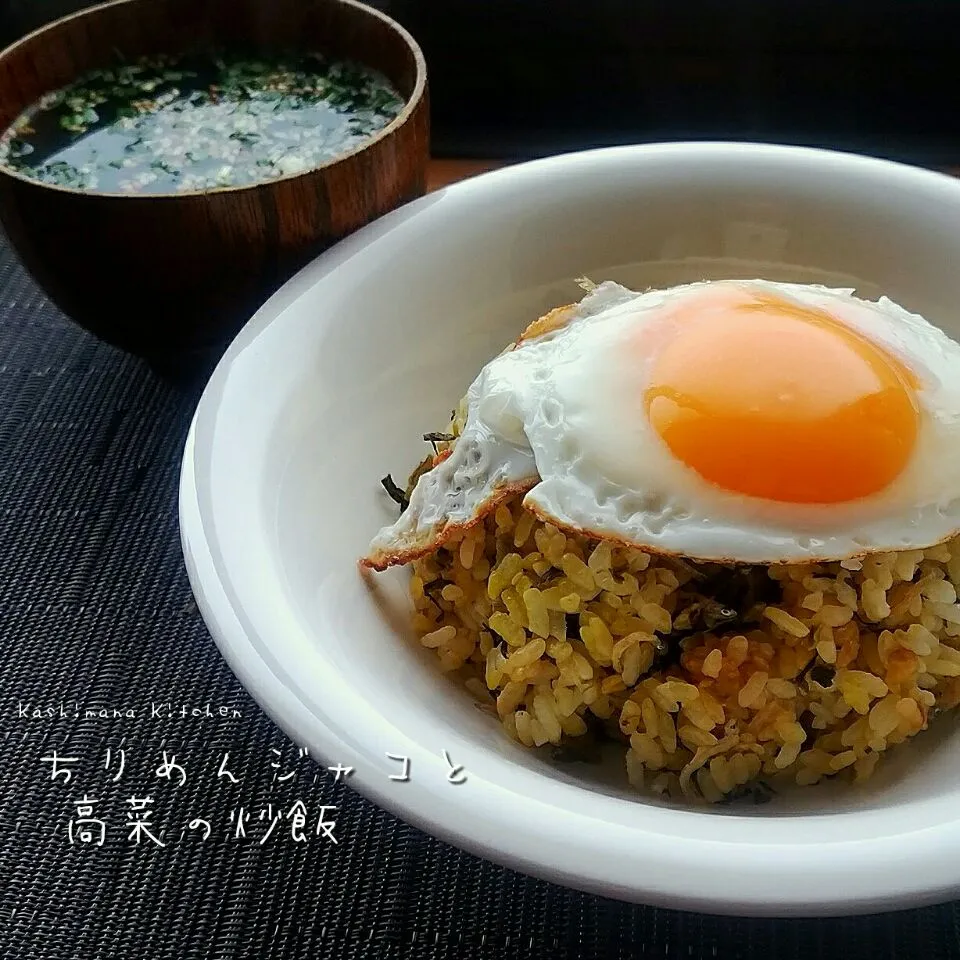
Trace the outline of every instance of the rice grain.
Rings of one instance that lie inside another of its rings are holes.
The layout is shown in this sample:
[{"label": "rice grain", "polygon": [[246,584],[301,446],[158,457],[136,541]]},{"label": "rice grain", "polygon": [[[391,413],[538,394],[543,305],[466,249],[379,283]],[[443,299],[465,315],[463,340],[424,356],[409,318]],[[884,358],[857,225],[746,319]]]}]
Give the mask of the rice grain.
[{"label": "rice grain", "polygon": [[434,554],[415,562],[409,585],[419,643],[435,652],[440,668],[459,677],[476,701],[497,715],[507,735],[531,748],[576,740],[606,721],[623,735],[626,776],[635,787],[685,799],[716,802],[759,777],[777,775],[807,786],[838,775],[860,780],[870,776],[884,753],[926,728],[933,711],[960,707],[960,538],[924,551],[878,554],[839,563],[778,565],[764,569],[779,597],[746,615],[737,629],[696,629],[674,636],[697,620],[686,608],[695,603],[702,578],[699,565],[562,532],[521,507],[519,495],[502,502],[490,516]]}]

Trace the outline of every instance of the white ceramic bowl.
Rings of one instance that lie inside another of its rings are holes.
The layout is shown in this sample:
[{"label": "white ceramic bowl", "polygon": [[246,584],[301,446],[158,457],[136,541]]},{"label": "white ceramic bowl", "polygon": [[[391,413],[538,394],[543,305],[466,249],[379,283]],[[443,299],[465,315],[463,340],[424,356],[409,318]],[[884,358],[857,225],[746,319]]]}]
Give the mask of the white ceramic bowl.
[{"label": "white ceramic bowl", "polygon": [[[617,769],[579,776],[575,768],[555,769],[512,742],[437,671],[429,655],[407,639],[403,572],[393,571],[366,583],[355,564],[375,530],[396,513],[377,482],[389,470],[402,477],[423,454],[422,432],[440,428],[479,368],[534,317],[579,295],[571,279],[582,274],[643,287],[726,275],[853,284],[867,297],[883,292],[960,338],[960,182],[935,174],[865,158],[794,148],[730,144],[676,144],[586,152],[513,167],[442,190],[389,215],[332,249],[295,277],[256,314],[228,351],[203,396],[186,445],[181,490],[182,537],[190,578],[212,635],[237,675],[279,725],[325,763],[353,766],[352,785],[383,807],[450,842],[523,871],[609,896],[680,908],[743,914],[837,914],[902,907],[951,897],[960,892],[960,741],[946,721],[891,757],[868,787],[809,787],[759,809],[684,810],[629,794]],[[465,784],[450,784],[444,752],[467,773]],[[402,766],[386,754],[410,758],[410,781],[392,781]]]}]

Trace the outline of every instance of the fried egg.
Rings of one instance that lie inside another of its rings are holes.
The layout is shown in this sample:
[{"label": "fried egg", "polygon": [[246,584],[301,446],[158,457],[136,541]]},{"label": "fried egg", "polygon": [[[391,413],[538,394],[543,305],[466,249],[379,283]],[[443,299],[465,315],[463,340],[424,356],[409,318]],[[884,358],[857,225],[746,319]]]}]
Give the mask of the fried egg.
[{"label": "fried egg", "polygon": [[505,497],[523,491],[525,507],[563,529],[691,559],[764,564],[846,559],[874,552],[928,547],[960,530],[960,346],[921,317],[885,298],[865,302],[850,290],[756,280],[706,281],[640,294],[606,281],[575,305],[556,310],[532,324],[518,341],[485,366],[466,393],[463,428],[449,456],[421,476],[401,517],[378,533],[362,563],[380,570],[430,552],[457,531],[476,522]]}]

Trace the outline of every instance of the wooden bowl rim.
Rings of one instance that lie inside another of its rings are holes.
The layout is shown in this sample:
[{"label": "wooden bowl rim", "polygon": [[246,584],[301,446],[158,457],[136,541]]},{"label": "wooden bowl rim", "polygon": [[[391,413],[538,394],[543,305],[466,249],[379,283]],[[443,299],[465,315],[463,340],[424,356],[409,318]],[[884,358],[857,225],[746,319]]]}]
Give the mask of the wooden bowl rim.
[{"label": "wooden bowl rim", "polygon": [[[85,190],[42,182],[23,175],[0,164],[0,174],[34,187],[87,198],[95,198],[149,201],[172,201],[266,189],[283,182],[309,177],[351,159],[392,135],[403,126],[422,104],[427,86],[427,67],[421,48],[411,33],[398,22],[381,11],[359,0],[323,0],[323,2],[344,6],[379,19],[402,40],[413,55],[416,68],[415,85],[402,111],[387,125],[349,151],[303,171],[249,184],[163,194],[138,193],[134,194]],[[0,50],[0,60],[4,59],[18,47],[49,31],[59,29],[63,24],[72,20],[100,14],[103,10],[127,4],[148,3],[152,0],[109,0],[103,3],[74,12],[42,25]]]}]

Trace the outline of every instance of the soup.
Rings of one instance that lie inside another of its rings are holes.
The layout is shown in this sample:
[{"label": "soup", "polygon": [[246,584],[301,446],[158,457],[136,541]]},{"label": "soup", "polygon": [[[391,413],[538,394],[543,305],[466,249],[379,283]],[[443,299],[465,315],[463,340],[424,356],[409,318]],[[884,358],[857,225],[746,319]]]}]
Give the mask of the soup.
[{"label": "soup", "polygon": [[19,116],[0,139],[0,166],[43,183],[87,191],[111,193],[169,194],[248,185],[314,169],[349,151],[390,123],[403,108],[403,99],[382,74],[354,62],[328,59],[318,54],[236,58],[211,53],[177,57],[151,57],[87,73],[71,85],[47,95]]}]

